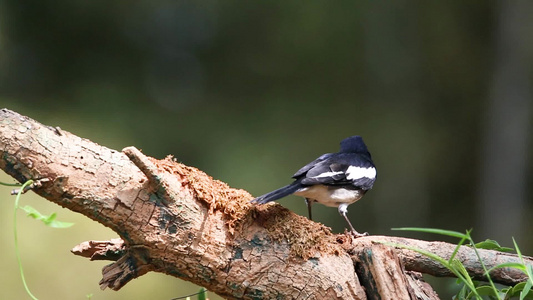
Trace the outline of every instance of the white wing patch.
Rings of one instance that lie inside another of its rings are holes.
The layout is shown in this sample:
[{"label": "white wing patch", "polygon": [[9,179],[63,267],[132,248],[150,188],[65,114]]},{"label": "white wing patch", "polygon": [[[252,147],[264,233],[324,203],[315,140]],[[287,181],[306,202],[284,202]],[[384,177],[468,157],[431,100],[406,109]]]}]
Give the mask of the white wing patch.
[{"label": "white wing patch", "polygon": [[347,174],[346,178],[349,180],[354,180],[359,179],[364,177],[368,178],[373,179],[376,177],[376,169],[373,167],[366,168],[351,166],[347,168],[346,174]]},{"label": "white wing patch", "polygon": [[339,172],[325,172],[311,178],[320,178],[329,177],[340,174],[344,173],[341,171],[337,171]]}]

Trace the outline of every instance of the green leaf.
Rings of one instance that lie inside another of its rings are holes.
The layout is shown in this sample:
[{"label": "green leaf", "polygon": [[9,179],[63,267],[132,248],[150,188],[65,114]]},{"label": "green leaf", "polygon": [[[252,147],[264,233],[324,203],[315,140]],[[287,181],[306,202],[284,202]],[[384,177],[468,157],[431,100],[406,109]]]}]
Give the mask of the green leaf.
[{"label": "green leaf", "polygon": [[467,296],[467,289],[466,285],[463,284],[463,285],[459,292],[452,298],[455,299],[460,299],[460,300],[464,299],[468,299]]},{"label": "green leaf", "polygon": [[448,236],[455,237],[463,239],[470,239],[469,235],[459,232],[447,230],[431,228],[410,227],[403,227],[401,228],[392,228],[392,230],[411,231],[430,233],[438,234]]},{"label": "green leaf", "polygon": [[512,238],[513,244],[515,248],[517,254],[522,261],[523,261],[521,252],[513,236]]},{"label": "green leaf", "polygon": [[207,291],[206,289],[202,287],[200,290],[200,291],[197,298],[199,299],[197,300],[206,300]]},{"label": "green leaf", "polygon": [[482,249],[494,250],[502,252],[513,252],[514,250],[513,248],[505,247],[500,246],[500,245],[497,241],[488,239],[485,239],[487,240],[475,244],[475,247]]},{"label": "green leaf", "polygon": [[457,259],[454,259],[451,263],[451,270],[457,275],[462,275],[457,277],[461,278],[460,279],[464,281],[464,282],[473,293],[477,295],[477,293],[475,289],[475,285],[468,273],[462,262]]},{"label": "green leaf", "polygon": [[52,213],[51,215],[47,216],[45,216],[42,220],[46,225],[50,225],[50,223],[52,223],[55,219],[57,215],[55,214],[57,213]]},{"label": "green leaf", "polygon": [[532,280],[528,280],[524,286],[524,287],[520,294],[520,298],[518,299],[523,300],[527,296],[530,291],[532,286],[531,281]]},{"label": "green leaf", "polygon": [[394,247],[397,247],[411,250],[417,252],[430,258],[440,263],[445,267],[449,269],[450,269],[450,265],[447,260],[431,252],[425,250],[410,246],[401,244],[385,242],[382,243],[382,244]]},{"label": "green leaf", "polygon": [[522,271],[524,271],[528,277],[528,284],[529,284],[533,285],[533,266],[529,264],[527,265],[526,265],[521,253],[521,252],[514,238],[515,237],[512,237],[513,243],[515,247],[516,252],[521,261],[523,266],[526,269]]},{"label": "green leaf", "polygon": [[42,216],[37,210],[32,207],[26,205],[26,206],[20,208],[26,212],[28,217],[31,217],[38,220],[42,218]]},{"label": "green leaf", "polygon": [[[469,275],[466,269],[462,263],[462,262],[457,259],[455,259],[451,261],[451,264],[452,268],[462,274],[463,276],[468,277],[469,277]],[[472,284],[473,286],[473,282],[471,280]]]},{"label": "green leaf", "polygon": [[494,296],[494,291],[492,287],[488,285],[484,285],[477,287],[476,290],[477,291],[479,295],[484,296]]},{"label": "green leaf", "polygon": [[526,265],[526,274],[528,275],[529,279],[529,281],[533,281],[533,266],[531,264],[527,264],[529,265]]},{"label": "green leaf", "polygon": [[471,278],[468,273],[462,262],[457,259],[454,259],[447,268],[454,273],[457,277],[457,278],[461,280],[470,291],[470,294],[465,298],[467,299],[471,298],[475,296],[476,299],[481,299],[476,289],[476,285]]},{"label": "green leaf", "polygon": [[451,263],[455,258],[455,257],[457,254],[460,248],[463,244],[465,242],[465,238],[461,238],[460,242],[457,245],[454,249],[454,250],[448,261]]},{"label": "green leaf", "polygon": [[521,282],[517,284],[513,287],[512,288],[513,296],[515,295],[523,290],[526,283],[527,282]]},{"label": "green leaf", "polygon": [[[508,290],[506,296],[505,294],[505,299],[510,299],[519,295],[524,291],[524,287],[525,288],[527,283],[525,282],[520,282],[513,287]],[[526,300],[527,299],[533,299],[533,293],[530,289],[529,292],[524,296]]]},{"label": "green leaf", "polygon": [[56,213],[55,213],[50,214],[52,215],[46,216],[42,214],[34,208],[30,206],[26,205],[26,206],[20,208],[26,212],[28,216],[34,219],[42,221],[44,224],[50,227],[55,228],[66,228],[70,227],[74,225],[74,223],[57,221],[56,219],[57,215]]},{"label": "green leaf", "polygon": [[509,263],[503,263],[496,266],[490,269],[488,272],[490,272],[495,269],[498,268],[514,268],[522,271],[527,274],[525,265],[521,263],[511,262],[507,262]]},{"label": "green leaf", "polygon": [[75,224],[70,222],[66,222],[58,221],[55,220],[46,225],[50,226],[48,227],[57,228],[68,228],[74,225]]},{"label": "green leaf", "polygon": [[510,287],[505,287],[507,288],[503,288],[499,291],[501,292],[504,300],[510,299],[510,298],[512,294],[512,288]]}]

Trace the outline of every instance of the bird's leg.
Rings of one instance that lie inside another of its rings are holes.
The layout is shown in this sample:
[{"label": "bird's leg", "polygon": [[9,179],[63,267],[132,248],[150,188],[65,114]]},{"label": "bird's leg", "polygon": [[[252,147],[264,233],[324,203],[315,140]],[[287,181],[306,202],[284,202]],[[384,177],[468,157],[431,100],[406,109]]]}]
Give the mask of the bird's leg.
[{"label": "bird's leg", "polygon": [[350,228],[352,233],[356,238],[359,237],[367,236],[370,235],[366,232],[364,233],[360,233],[356,231],[349,220],[347,216],[347,208],[349,204],[345,203],[343,203],[339,205],[338,210],[340,215],[344,217],[344,218],[347,222]]},{"label": "bird's leg", "polygon": [[311,208],[313,201],[312,199],[306,198],[305,199],[308,210],[309,221],[310,220],[312,220],[312,212]]}]

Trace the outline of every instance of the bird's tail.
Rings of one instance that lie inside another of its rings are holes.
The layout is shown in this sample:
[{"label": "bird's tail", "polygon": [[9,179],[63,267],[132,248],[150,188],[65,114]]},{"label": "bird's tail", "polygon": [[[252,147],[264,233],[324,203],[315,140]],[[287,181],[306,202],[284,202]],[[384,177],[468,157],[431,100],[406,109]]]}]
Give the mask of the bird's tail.
[{"label": "bird's tail", "polygon": [[264,204],[269,202],[274,201],[289,195],[297,191],[301,186],[299,182],[294,182],[291,184],[273,191],[258,197],[252,200],[251,203],[260,204]]}]

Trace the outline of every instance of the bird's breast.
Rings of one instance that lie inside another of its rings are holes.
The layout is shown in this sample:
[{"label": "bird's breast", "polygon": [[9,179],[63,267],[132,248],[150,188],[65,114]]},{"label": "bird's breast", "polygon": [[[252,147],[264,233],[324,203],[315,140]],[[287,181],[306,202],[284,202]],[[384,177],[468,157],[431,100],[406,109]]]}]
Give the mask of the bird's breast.
[{"label": "bird's breast", "polygon": [[333,207],[338,207],[342,203],[346,203],[350,204],[355,202],[361,199],[365,192],[365,191],[358,189],[342,187],[333,186],[317,185],[313,185],[308,187],[302,188],[296,191],[294,194],[300,196],[313,200],[326,206]]}]

